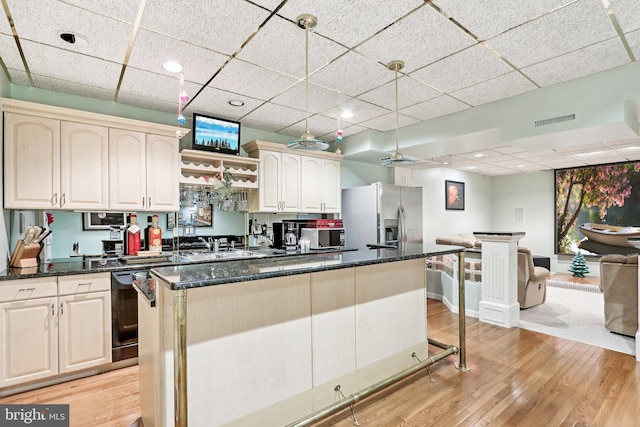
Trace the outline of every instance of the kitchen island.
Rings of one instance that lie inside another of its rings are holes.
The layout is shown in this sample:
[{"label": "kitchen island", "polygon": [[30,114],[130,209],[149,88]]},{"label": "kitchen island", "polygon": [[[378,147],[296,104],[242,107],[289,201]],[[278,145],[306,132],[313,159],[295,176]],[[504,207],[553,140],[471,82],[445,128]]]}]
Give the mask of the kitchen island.
[{"label": "kitchen island", "polygon": [[[463,248],[436,245],[407,244],[399,248],[246,260],[154,268],[151,273],[157,280],[154,293],[146,292],[150,298],[139,297],[140,395],[144,426],[194,425],[278,426],[290,424],[334,403],[338,394],[351,395],[429,360],[426,321],[426,282],[425,257],[456,253],[463,257]],[[461,347],[443,345],[448,355],[460,352],[460,369],[466,369],[463,344],[464,316],[461,316]]]}]

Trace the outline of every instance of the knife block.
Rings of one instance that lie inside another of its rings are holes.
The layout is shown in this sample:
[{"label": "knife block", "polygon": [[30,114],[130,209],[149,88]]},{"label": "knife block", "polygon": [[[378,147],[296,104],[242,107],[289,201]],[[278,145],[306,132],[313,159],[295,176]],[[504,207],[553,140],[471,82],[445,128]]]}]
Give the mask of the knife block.
[{"label": "knife block", "polygon": [[42,246],[38,243],[33,243],[28,245],[18,244],[15,249],[15,256],[10,257],[12,261],[10,265],[12,267],[26,268],[31,267],[38,267],[38,260],[37,258],[39,254]]}]

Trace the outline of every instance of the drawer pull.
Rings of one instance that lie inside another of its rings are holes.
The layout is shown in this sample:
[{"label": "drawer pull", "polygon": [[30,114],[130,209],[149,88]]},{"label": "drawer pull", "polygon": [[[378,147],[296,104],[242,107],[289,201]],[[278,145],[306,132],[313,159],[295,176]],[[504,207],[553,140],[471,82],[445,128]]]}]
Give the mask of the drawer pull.
[{"label": "drawer pull", "polygon": [[91,286],[92,284],[92,282],[86,282],[82,283],[78,283],[78,286]]},{"label": "drawer pull", "polygon": [[19,292],[33,291],[37,288],[34,287],[30,287],[32,288],[23,288],[19,289],[18,293]]}]

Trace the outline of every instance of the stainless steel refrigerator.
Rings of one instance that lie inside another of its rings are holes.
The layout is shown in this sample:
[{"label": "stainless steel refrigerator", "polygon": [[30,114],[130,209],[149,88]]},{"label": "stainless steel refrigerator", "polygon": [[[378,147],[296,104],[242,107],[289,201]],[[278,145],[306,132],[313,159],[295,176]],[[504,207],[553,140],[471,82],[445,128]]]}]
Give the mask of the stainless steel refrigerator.
[{"label": "stainless steel refrigerator", "polygon": [[342,190],[342,215],[345,232],[345,247],[363,250],[369,249],[367,245],[380,245],[397,246],[399,241],[414,243],[422,243],[423,239],[422,200],[422,187],[406,187],[387,184],[375,183],[368,186],[354,187]]}]

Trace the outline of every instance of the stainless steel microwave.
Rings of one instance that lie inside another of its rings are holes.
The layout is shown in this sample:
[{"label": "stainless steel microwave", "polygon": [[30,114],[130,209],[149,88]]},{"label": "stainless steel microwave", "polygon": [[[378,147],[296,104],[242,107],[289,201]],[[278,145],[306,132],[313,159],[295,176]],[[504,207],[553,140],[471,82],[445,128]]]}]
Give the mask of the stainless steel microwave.
[{"label": "stainless steel microwave", "polygon": [[345,228],[301,228],[301,238],[304,237],[308,238],[310,242],[309,249],[316,249],[339,248],[344,247],[345,243]]}]

